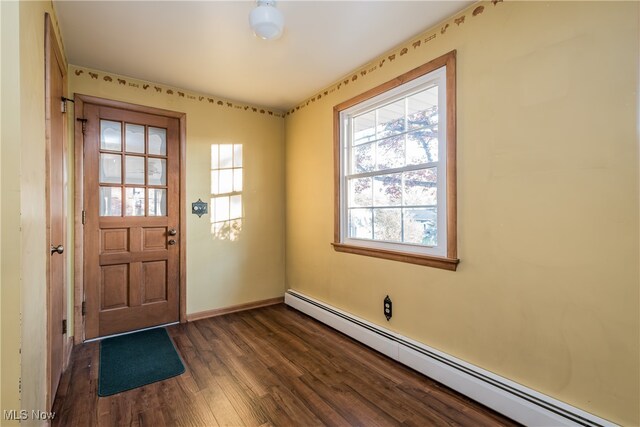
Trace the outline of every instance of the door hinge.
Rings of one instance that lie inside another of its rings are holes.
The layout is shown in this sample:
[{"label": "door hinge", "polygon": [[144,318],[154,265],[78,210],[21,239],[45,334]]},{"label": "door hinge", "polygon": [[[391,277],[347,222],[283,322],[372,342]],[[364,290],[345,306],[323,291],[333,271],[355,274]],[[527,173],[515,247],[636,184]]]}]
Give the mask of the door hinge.
[{"label": "door hinge", "polygon": [[88,120],[87,119],[79,118],[78,117],[77,121],[81,122],[82,127],[82,131],[83,135],[85,134],[86,130],[86,124]]},{"label": "door hinge", "polygon": [[82,316],[85,316],[86,314],[86,301],[83,301],[81,307],[81,312]]},{"label": "door hinge", "polygon": [[67,332],[67,321],[68,320],[64,319],[62,321],[62,333],[64,336]]},{"label": "door hinge", "polygon": [[83,226],[86,222],[86,211],[84,210],[82,210],[81,218],[82,224]]},{"label": "door hinge", "polygon": [[75,101],[73,100],[65,97],[61,97],[61,111],[62,113],[66,113],[67,111],[67,103],[68,101],[73,102]]}]

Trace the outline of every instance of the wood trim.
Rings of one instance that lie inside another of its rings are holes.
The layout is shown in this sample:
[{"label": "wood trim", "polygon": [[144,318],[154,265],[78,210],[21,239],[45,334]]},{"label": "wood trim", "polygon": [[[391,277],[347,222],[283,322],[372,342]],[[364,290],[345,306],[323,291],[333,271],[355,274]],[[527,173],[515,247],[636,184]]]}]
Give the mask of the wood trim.
[{"label": "wood trim", "polygon": [[[61,50],[49,13],[45,13],[44,36],[45,112],[45,177],[46,181],[45,190],[45,219],[46,233],[44,247],[46,251],[46,310],[46,400],[47,408],[52,408],[55,397],[51,392],[52,369],[51,365],[52,345],[51,341],[52,335],[51,329],[52,317],[51,297],[50,293],[51,283],[51,260],[49,253],[51,223],[50,222],[50,205],[51,197],[50,193],[51,171],[51,119],[52,115],[51,106],[51,67],[52,61],[51,52],[55,55],[62,77],[62,93],[64,97],[67,92],[67,62]],[[63,254],[62,315],[63,320],[67,318],[67,303],[69,290],[67,284],[68,275],[67,268],[67,254]],[[68,172],[67,165],[67,125],[63,115],[62,132],[62,156],[63,168],[61,172],[63,176]],[[67,219],[66,191],[63,186],[64,205],[62,209],[62,230],[63,240],[62,244],[66,246],[68,236]],[[71,352],[63,338],[62,353],[62,374],[66,368]]]},{"label": "wood trim", "polygon": [[82,213],[84,206],[84,163],[83,159],[84,145],[84,139],[82,131],[82,125],[77,119],[83,119],[84,103],[82,98],[76,95],[74,99],[74,185],[75,192],[74,197],[74,300],[74,345],[81,344],[84,340],[84,317],[82,314],[82,303],[84,299],[83,285],[84,281],[84,228],[82,222]]},{"label": "wood trim", "polygon": [[82,213],[84,206],[84,140],[82,130],[82,123],[76,119],[83,119],[84,104],[91,104],[121,109],[136,112],[178,119],[179,127],[180,206],[179,210],[180,224],[180,235],[179,244],[180,248],[179,271],[179,319],[181,323],[188,320],[186,313],[186,223],[187,219],[186,210],[186,113],[168,110],[76,93],[74,94],[75,108],[74,128],[75,132],[75,239],[74,266],[75,275],[74,286],[74,344],[83,343],[85,334],[84,316],[82,316],[82,303],[84,299],[84,240],[82,220]]},{"label": "wood trim", "polygon": [[[401,75],[337,105],[333,109],[334,171],[334,241],[333,246],[336,251],[393,260],[455,271],[459,262],[457,255],[457,173],[456,160],[457,156],[456,145],[457,138],[456,99],[456,49],[447,53]],[[447,257],[425,255],[348,245],[341,243],[341,211],[340,206],[342,202],[340,191],[341,171],[340,113],[344,110],[388,91],[431,72],[446,65],[447,117],[447,201]]]},{"label": "wood trim", "polygon": [[[45,249],[49,246],[51,225],[50,216],[50,183],[51,139],[51,110],[50,106],[51,88],[51,81],[50,64],[52,60],[50,53],[52,42],[51,32],[53,31],[51,19],[49,14],[45,12],[45,27],[44,34],[45,38],[44,42],[45,46],[44,52],[45,56],[45,132],[45,225],[46,229],[45,236]],[[48,411],[53,406],[54,396],[51,396],[51,382],[52,370],[51,363],[52,347],[51,338],[52,308],[50,303],[51,299],[51,263],[50,256],[47,256],[45,269],[46,279],[45,291],[46,345],[46,406]]]},{"label": "wood trim", "polygon": [[393,89],[403,84],[420,77],[446,65],[453,59],[455,62],[456,52],[457,51],[453,50],[420,66],[409,71],[393,79],[371,89],[355,97],[341,103],[335,106],[334,110],[341,111],[381,94]]},{"label": "wood trim", "polygon": [[179,244],[180,248],[179,273],[179,321],[184,324],[187,320],[186,307],[186,256],[187,248],[186,244],[187,228],[187,213],[186,190],[186,114],[182,114],[179,118],[179,129],[180,147],[179,152],[180,182],[179,186],[180,190],[180,205],[179,209],[180,227],[180,235]]},{"label": "wood trim", "polygon": [[391,260],[443,269],[452,271],[456,271],[460,259],[454,259],[429,255],[414,254],[407,252],[399,252],[374,248],[369,248],[338,243],[331,243],[335,251],[340,252],[360,255]]},{"label": "wood trim", "polygon": [[341,158],[340,127],[340,114],[341,110],[335,105],[333,112],[334,117],[333,122],[334,158],[334,243],[340,243],[341,237],[341,193],[340,189],[341,183]]},{"label": "wood trim", "polygon": [[447,231],[447,258],[453,259],[457,259],[457,153],[457,111],[456,90],[457,86],[456,81],[456,51],[454,50],[446,55],[446,69],[447,117],[447,165]]},{"label": "wood trim", "polygon": [[219,316],[236,312],[274,305],[284,303],[284,295],[283,297],[279,297],[268,299],[247,303],[232,306],[228,307],[203,311],[189,314],[186,316],[188,321],[190,322],[207,318]]},{"label": "wood trim", "polygon": [[179,119],[187,115],[185,113],[137,104],[130,103],[104,98],[81,94],[75,94],[76,97],[80,97],[84,103],[120,109],[130,111],[167,117]]}]

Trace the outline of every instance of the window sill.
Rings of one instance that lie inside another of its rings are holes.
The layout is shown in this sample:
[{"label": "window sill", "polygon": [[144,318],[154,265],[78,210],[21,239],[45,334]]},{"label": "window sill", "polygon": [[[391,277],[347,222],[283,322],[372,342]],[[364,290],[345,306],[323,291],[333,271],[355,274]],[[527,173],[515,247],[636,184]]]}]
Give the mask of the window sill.
[{"label": "window sill", "polygon": [[443,269],[452,271],[456,271],[460,259],[439,257],[430,255],[423,255],[404,252],[400,252],[371,248],[367,248],[359,246],[348,245],[340,243],[332,243],[335,251],[379,258],[409,263]]}]

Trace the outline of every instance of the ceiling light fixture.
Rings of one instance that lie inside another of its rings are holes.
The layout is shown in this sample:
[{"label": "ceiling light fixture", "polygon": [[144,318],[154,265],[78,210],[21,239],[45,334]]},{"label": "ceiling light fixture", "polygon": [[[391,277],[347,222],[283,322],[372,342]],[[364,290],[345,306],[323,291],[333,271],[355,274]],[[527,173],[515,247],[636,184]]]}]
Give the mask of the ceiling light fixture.
[{"label": "ceiling light fixture", "polygon": [[257,0],[257,7],[250,12],[249,19],[250,25],[253,31],[256,36],[266,40],[271,40],[279,38],[282,34],[284,25],[284,15],[275,6],[275,0]]}]

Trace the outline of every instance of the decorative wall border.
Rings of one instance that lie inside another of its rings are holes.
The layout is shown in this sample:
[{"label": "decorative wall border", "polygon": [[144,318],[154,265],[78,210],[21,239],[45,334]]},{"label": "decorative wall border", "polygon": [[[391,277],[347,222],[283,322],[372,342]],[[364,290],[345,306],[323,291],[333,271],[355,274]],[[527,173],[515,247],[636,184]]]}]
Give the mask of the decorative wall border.
[{"label": "decorative wall border", "polygon": [[326,97],[359,80],[361,81],[387,64],[399,60],[418,51],[437,38],[442,38],[451,31],[477,17],[494,7],[504,0],[491,0],[477,3],[437,25],[423,32],[417,37],[378,57],[360,69],[344,77],[340,80],[294,107],[285,112],[258,106],[249,105],[214,96],[191,92],[185,90],[96,70],[70,64],[69,68],[76,77],[84,77],[109,83],[131,87],[144,91],[155,92],[199,102],[207,103],[217,107],[229,108],[281,118],[288,116]]},{"label": "decorative wall border", "polygon": [[263,107],[245,104],[214,96],[191,92],[186,90],[114,74],[75,65],[69,65],[69,72],[73,74],[76,78],[86,78],[111,84],[133,88],[151,93],[164,94],[168,96],[187,99],[196,102],[210,104],[215,107],[230,108],[257,114],[272,116],[278,118],[283,118],[285,114],[280,111]]},{"label": "decorative wall border", "polygon": [[400,60],[403,56],[412,54],[425,46],[438,37],[444,37],[450,29],[454,29],[467,22],[467,16],[471,19],[479,16],[489,9],[491,3],[494,7],[504,0],[491,0],[484,2],[479,2],[470,6],[458,14],[423,32],[417,38],[412,39],[392,50],[378,57],[360,69],[344,77],[344,78],[292,108],[287,111],[283,116],[289,116],[313,103],[338,91],[352,82],[360,81],[376,71],[382,68],[385,64]]}]

